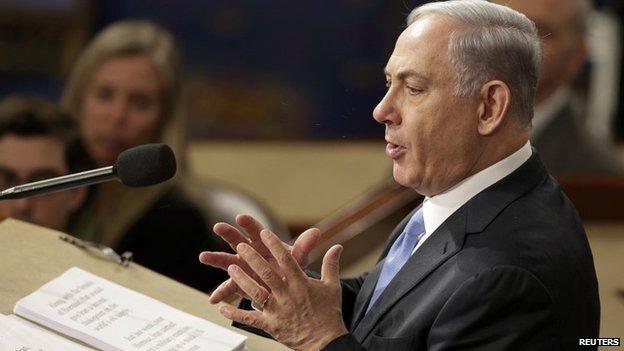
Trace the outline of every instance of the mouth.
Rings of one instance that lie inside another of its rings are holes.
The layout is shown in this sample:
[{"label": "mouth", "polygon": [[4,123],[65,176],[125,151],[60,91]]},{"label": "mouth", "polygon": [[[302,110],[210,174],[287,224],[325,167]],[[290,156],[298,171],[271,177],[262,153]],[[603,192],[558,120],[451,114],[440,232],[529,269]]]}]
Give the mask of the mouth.
[{"label": "mouth", "polygon": [[113,138],[112,138],[101,137],[96,139],[97,144],[102,148],[109,151],[113,150],[117,150],[122,148],[122,145],[120,141]]},{"label": "mouth", "polygon": [[403,146],[396,144],[393,143],[389,141],[387,142],[386,151],[386,155],[392,159],[395,160],[399,158],[404,155],[407,151],[407,149]]}]

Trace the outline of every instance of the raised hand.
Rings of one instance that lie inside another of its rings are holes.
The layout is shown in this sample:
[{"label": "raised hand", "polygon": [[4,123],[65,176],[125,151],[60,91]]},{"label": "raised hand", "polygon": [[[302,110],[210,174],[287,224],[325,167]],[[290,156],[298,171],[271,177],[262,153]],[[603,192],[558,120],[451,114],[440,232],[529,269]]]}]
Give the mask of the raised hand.
[{"label": "raised hand", "polygon": [[248,311],[229,305],[221,306],[220,311],[226,318],[261,329],[269,333],[278,341],[296,350],[319,350],[338,337],[348,332],[343,321],[341,306],[341,295],[339,273],[339,259],[343,248],[338,244],[329,249],[324,256],[320,280],[308,277],[301,268],[294,257],[274,234],[264,229],[260,235],[263,242],[275,259],[274,264],[268,261],[250,245],[242,243],[237,246],[237,251],[241,258],[252,270],[256,277],[261,277],[262,284],[248,274],[246,269],[234,264],[229,267],[228,271],[234,283],[240,287],[255,305],[261,306],[262,310]]},{"label": "raised hand", "polygon": [[[247,215],[239,215],[236,219],[236,223],[243,228],[244,234],[236,228],[226,223],[218,223],[213,227],[214,232],[224,240],[235,250],[238,245],[242,243],[248,244],[265,259],[269,263],[275,265],[275,260],[270,251],[263,242],[260,237],[260,233],[264,228],[261,223],[251,216]],[[304,269],[308,263],[308,255],[318,242],[320,233],[317,228],[311,228],[303,232],[296,240],[292,246],[282,243],[285,249],[292,254],[299,266]],[[239,255],[230,253],[205,251],[200,254],[199,259],[202,263],[226,270],[230,265],[235,264],[242,268],[251,277],[263,285],[262,281]],[[232,279],[228,279],[215,289],[209,298],[209,302],[215,304],[232,295],[235,294],[245,298],[250,298]]]}]

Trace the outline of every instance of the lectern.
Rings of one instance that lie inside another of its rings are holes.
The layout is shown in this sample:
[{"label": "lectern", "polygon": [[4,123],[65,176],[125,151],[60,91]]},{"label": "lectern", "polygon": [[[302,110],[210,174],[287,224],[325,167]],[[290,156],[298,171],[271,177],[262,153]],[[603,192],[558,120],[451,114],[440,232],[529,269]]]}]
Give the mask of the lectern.
[{"label": "lectern", "polygon": [[135,263],[131,263],[126,267],[93,255],[87,251],[74,246],[60,239],[63,233],[11,219],[0,222],[0,314],[11,314],[14,306],[18,300],[36,290],[44,284],[60,275],[71,267],[78,267],[106,279],[159,300],[173,307],[231,329],[247,336],[247,350],[270,351],[288,350],[288,348],[274,341],[231,327],[230,322],[218,313],[218,307],[208,303],[208,295],[154,272]]}]

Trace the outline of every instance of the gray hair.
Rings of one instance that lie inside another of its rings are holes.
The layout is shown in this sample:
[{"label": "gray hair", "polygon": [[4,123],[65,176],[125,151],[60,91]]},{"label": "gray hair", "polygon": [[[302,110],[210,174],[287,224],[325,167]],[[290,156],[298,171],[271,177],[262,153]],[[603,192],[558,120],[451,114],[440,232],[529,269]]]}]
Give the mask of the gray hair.
[{"label": "gray hair", "polygon": [[541,48],[535,24],[524,15],[507,7],[490,3],[483,0],[451,0],[451,1],[428,3],[413,10],[408,17],[407,26],[428,15],[438,15],[450,17],[461,24],[461,28],[451,33],[448,47],[450,64],[456,69],[455,92],[456,96],[469,96],[475,94],[486,82],[496,79],[503,81],[509,86],[511,92],[510,115],[514,116],[520,128],[529,130],[533,114],[533,108],[537,87],[538,76],[542,58]]}]

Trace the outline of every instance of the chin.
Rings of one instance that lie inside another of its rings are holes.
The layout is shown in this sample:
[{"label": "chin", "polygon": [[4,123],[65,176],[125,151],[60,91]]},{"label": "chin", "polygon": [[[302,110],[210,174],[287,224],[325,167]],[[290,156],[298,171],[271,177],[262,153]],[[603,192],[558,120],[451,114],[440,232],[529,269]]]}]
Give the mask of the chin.
[{"label": "chin", "polygon": [[410,172],[395,165],[393,169],[393,177],[397,183],[405,187],[411,188],[419,194],[425,196],[429,196],[430,190],[425,188],[425,182],[424,175],[420,173]]},{"label": "chin", "polygon": [[393,168],[393,177],[396,182],[405,187],[416,188],[420,182],[413,178],[417,178],[405,171],[395,164]]}]

